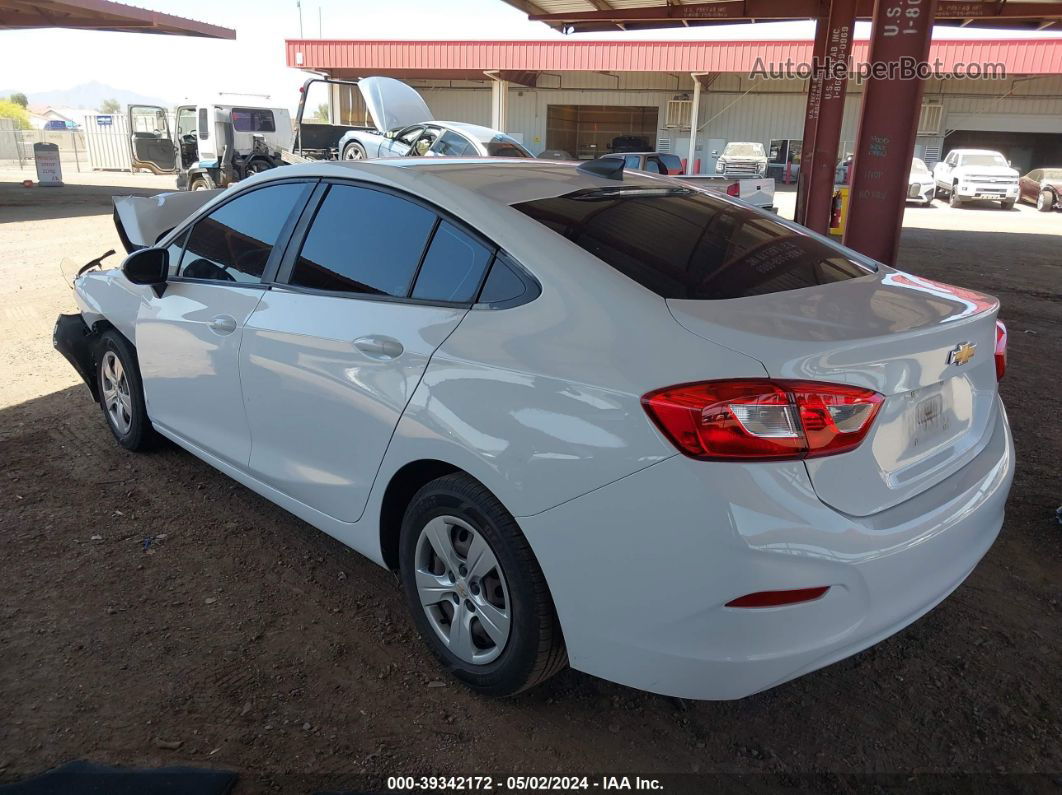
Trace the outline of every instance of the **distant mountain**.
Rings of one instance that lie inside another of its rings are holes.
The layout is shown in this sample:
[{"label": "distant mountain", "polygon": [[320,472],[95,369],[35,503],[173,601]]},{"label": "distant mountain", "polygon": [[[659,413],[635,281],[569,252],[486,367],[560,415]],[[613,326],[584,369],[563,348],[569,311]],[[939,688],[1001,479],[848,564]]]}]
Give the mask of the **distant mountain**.
[{"label": "distant mountain", "polygon": [[[164,107],[171,107],[174,103],[168,100],[114,87],[97,81],[91,81],[70,88],[36,92],[26,92],[30,105],[44,105],[67,108],[82,108],[88,110],[97,109],[104,100],[115,99],[124,107],[130,104],[160,105]],[[5,98],[20,89],[0,89],[0,97]]]}]

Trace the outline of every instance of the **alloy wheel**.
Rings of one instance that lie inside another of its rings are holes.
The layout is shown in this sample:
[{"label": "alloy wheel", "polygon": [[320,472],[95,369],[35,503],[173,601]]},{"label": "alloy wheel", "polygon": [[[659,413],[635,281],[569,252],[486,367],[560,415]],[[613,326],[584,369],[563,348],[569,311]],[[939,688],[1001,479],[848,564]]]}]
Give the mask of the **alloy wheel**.
[{"label": "alloy wheel", "polygon": [[101,387],[105,409],[109,420],[113,426],[122,436],[129,432],[132,422],[132,401],[129,388],[129,383],[120,359],[113,351],[107,351],[104,356],[101,370],[102,374],[102,379]]},{"label": "alloy wheel", "polygon": [[483,535],[465,521],[451,514],[432,518],[422,529],[417,541],[415,559],[415,582],[421,604],[433,630],[449,651],[464,662],[480,665],[492,662],[501,655],[509,638],[512,619],[510,594],[504,575],[495,555]]}]

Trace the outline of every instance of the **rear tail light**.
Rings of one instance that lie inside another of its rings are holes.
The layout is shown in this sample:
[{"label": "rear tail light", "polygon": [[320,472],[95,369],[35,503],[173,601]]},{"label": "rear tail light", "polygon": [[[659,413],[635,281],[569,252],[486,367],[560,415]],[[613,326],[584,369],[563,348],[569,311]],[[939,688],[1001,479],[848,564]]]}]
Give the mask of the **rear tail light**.
[{"label": "rear tail light", "polygon": [[681,452],[693,458],[705,460],[791,460],[836,454],[854,449],[863,441],[884,399],[882,395],[871,390],[844,385],[802,381],[759,379],[743,379],[685,384],[653,391],[642,396],[643,407],[660,429]]},{"label": "rear tail light", "polygon": [[733,197],[740,197],[740,186],[738,182],[734,182],[727,186],[726,190],[726,194]]},{"label": "rear tail light", "polygon": [[996,339],[995,343],[994,356],[997,381],[1000,381],[1004,376],[1007,365],[1007,351],[1008,333],[1006,327],[1003,322],[996,320]]}]

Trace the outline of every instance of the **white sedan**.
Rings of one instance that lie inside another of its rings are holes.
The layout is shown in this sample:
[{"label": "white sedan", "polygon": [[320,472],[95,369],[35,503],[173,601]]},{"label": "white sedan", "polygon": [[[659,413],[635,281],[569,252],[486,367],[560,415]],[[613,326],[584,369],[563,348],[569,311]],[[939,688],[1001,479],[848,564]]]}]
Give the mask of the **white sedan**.
[{"label": "white sedan", "polygon": [[120,269],[85,273],[74,283],[81,314],[60,316],[54,343],[84,376],[120,446],[143,451],[158,433],[400,576],[413,622],[444,668],[480,693],[508,696],[542,681],[567,665],[636,688],[687,698],[730,699],[761,691],[867,648],[914,621],[958,587],[997,538],[1014,469],[1013,445],[996,384],[1004,369],[1006,339],[995,299],[888,268],[770,214],[669,179],[594,161],[398,159],[291,166],[257,175],[215,196],[195,210],[157,198],[125,201],[115,214],[133,251]]}]

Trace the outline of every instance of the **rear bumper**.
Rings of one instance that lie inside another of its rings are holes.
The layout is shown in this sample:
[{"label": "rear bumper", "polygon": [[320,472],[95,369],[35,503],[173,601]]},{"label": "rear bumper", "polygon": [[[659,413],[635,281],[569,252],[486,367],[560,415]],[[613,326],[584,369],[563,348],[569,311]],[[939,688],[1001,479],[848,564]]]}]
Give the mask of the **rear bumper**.
[{"label": "rear bumper", "polygon": [[[677,456],[547,512],[519,519],[549,582],[574,668],[623,684],[663,694],[696,699],[734,699],[758,692],[856,653],[905,627],[939,603],[966,578],[997,537],[1013,474],[1014,453],[1001,403],[992,440],[980,455],[957,474],[905,503],[869,517],[849,517],[830,508],[817,499],[802,463],[744,464],[697,462]],[[831,589],[816,601],[776,608],[746,609],[725,607],[727,601],[752,592],[824,586]]]},{"label": "rear bumper", "polygon": [[96,381],[93,354],[97,335],[88,328],[81,314],[59,314],[53,330],[53,345],[68,361],[82,378],[90,390],[94,398],[98,400],[98,389]]}]

